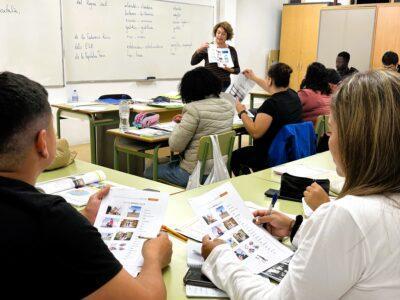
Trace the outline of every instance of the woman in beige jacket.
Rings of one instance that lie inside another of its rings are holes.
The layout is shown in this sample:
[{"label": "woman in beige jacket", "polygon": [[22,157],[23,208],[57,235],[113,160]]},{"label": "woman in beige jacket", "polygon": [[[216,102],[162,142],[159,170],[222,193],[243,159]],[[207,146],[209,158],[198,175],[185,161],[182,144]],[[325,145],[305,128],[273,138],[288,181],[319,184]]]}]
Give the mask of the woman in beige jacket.
[{"label": "woman in beige jacket", "polygon": [[[234,113],[234,108],[230,100],[219,97],[222,87],[220,79],[210,71],[203,67],[198,67],[186,73],[183,77],[180,86],[180,94],[185,105],[180,123],[176,125],[169,139],[169,146],[171,151],[181,153],[182,159],[159,165],[158,172],[158,177],[173,184],[185,187],[196,165],[198,159],[197,154],[200,138],[204,136],[231,131]],[[152,178],[152,167],[146,169],[144,176],[150,179]]]}]

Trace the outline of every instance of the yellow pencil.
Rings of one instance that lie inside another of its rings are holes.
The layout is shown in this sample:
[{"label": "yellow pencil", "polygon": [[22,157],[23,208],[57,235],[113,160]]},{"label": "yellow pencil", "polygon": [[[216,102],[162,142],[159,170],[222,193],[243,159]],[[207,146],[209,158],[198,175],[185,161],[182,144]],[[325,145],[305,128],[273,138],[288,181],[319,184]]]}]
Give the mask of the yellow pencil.
[{"label": "yellow pencil", "polygon": [[169,233],[177,238],[178,238],[186,242],[187,240],[188,242],[188,238],[185,236],[170,228],[164,225],[162,225],[161,229]]}]

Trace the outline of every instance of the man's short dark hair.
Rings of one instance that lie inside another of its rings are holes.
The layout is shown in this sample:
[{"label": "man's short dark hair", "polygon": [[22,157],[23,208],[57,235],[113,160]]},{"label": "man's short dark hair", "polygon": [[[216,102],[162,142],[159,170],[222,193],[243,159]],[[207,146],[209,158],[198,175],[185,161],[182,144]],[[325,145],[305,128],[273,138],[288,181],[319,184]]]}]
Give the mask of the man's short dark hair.
[{"label": "man's short dark hair", "polygon": [[341,82],[341,78],[339,74],[336,70],[331,68],[327,68],[327,77],[328,83],[337,85],[338,84]]},{"label": "man's short dark hair", "polygon": [[399,61],[399,59],[398,54],[392,51],[389,51],[385,52],[382,58],[382,61],[383,65],[388,66],[393,65],[397,65]]},{"label": "man's short dark hair", "polygon": [[338,55],[338,57],[342,57],[348,64],[350,60],[350,54],[348,52],[344,51],[340,52]]},{"label": "man's short dark hair", "polygon": [[189,103],[193,101],[198,101],[210,96],[218,97],[222,90],[222,83],[220,79],[213,73],[204,67],[198,67],[185,73],[181,81],[179,89],[182,100],[185,103]]},{"label": "man's short dark hair", "polygon": [[16,74],[9,72],[0,73],[0,171],[10,171],[17,166],[26,153],[30,144],[34,143],[38,129],[47,128],[51,118],[51,109],[48,100],[48,94],[44,87],[22,75]]},{"label": "man's short dark hair", "polygon": [[292,68],[286,64],[284,63],[276,63],[270,66],[267,74],[273,81],[276,87],[281,87],[285,88],[289,86],[290,78],[290,76],[292,72]]}]

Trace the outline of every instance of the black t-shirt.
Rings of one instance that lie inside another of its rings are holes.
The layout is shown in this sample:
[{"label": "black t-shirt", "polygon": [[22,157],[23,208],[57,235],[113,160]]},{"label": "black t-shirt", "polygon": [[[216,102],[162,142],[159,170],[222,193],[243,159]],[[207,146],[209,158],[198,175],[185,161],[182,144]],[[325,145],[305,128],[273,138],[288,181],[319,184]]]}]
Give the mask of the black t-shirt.
[{"label": "black t-shirt", "polygon": [[283,126],[287,124],[297,123],[302,121],[302,106],[299,98],[296,92],[289,88],[287,91],[276,93],[266,100],[257,111],[257,114],[262,113],[270,115],[273,119],[269,128],[265,134],[260,138],[254,140],[254,145],[260,154],[267,159],[267,155],[269,147],[276,135]]},{"label": "black t-shirt", "polygon": [[13,295],[13,299],[80,299],[94,292],[114,277],[122,269],[122,265],[118,262],[102,240],[98,231],[90,224],[88,220],[59,196],[42,194],[32,186],[21,181],[0,177],[0,216],[1,232],[0,245],[3,294],[7,290]]}]

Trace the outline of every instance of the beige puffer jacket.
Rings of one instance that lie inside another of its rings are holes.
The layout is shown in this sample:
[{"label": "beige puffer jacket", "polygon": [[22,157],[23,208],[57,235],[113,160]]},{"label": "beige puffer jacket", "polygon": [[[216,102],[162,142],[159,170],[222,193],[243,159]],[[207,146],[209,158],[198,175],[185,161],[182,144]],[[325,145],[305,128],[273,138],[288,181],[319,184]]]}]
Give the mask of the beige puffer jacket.
[{"label": "beige puffer jacket", "polygon": [[182,122],[176,125],[169,139],[169,146],[172,152],[184,152],[184,157],[179,166],[191,174],[196,166],[199,143],[201,137],[214,134],[218,134],[232,130],[232,126],[234,113],[234,108],[231,101],[223,98],[205,98],[207,99],[192,102],[187,104],[183,109]]}]

